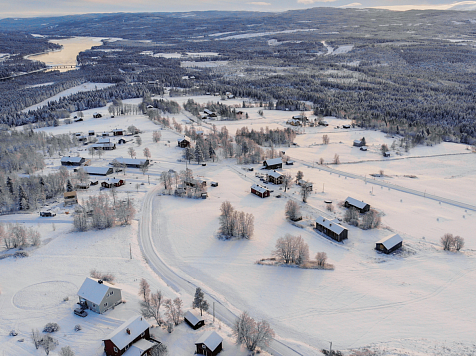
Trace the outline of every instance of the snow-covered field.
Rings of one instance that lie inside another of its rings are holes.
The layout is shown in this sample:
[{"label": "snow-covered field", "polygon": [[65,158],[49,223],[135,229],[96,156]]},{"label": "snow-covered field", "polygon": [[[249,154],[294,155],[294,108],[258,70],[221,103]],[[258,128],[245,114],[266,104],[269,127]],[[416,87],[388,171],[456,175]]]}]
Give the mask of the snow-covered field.
[{"label": "snow-covered field", "polygon": [[[40,219],[37,213],[2,216],[1,222],[23,222],[38,229],[42,235],[42,246],[28,252],[31,257],[20,259],[7,258],[0,261],[0,349],[6,356],[38,354],[29,338],[31,328],[41,328],[48,322],[58,322],[62,329],[55,335],[61,346],[70,345],[78,355],[102,355],[102,338],[139,310],[138,286],[141,278],[147,278],[153,290],[161,289],[168,298],[181,297],[187,310],[193,297],[184,290],[175,290],[162,281],[142,258],[138,238],[140,222],[144,214],[152,214],[151,234],[156,252],[173,272],[201,287],[235,313],[246,310],[254,317],[268,319],[279,339],[304,355],[317,355],[333,341],[333,349],[346,350],[368,346],[381,350],[384,355],[475,355],[474,335],[476,275],[474,228],[476,224],[476,212],[373,184],[370,175],[384,170],[385,177],[375,177],[401,186],[472,204],[475,193],[476,154],[470,154],[464,145],[445,143],[431,147],[417,147],[384,160],[378,151],[381,144],[391,145],[395,139],[376,131],[335,128],[349,122],[328,117],[329,127],[306,128],[296,139],[297,146],[278,148],[297,161],[282,170],[295,175],[299,169],[315,186],[307,204],[301,203],[304,219],[297,227],[284,220],[284,206],[289,199],[299,200],[298,188],[294,187],[284,194],[276,185],[270,198],[262,199],[250,194],[250,185],[259,182],[252,172],[246,172],[231,159],[207,163],[206,168],[192,163],[193,174],[219,182],[219,187],[208,187],[209,199],[192,200],[154,194],[151,211],[142,211],[142,200],[157,186],[160,173],[170,169],[178,171],[185,169],[176,140],[180,135],[169,130],[162,130],[162,141],[152,143],[152,131],[161,129],[142,115],[110,118],[107,107],[84,112],[84,122],[40,129],[54,134],[93,131],[100,132],[133,125],[142,130],[142,146],[130,142],[91,160],[93,166],[105,166],[115,157],[128,157],[127,150],[132,145],[140,158],[144,147],[151,149],[153,163],[145,176],[137,169],[126,170],[126,185],[118,189],[120,195],[133,197],[138,213],[131,226],[84,233],[72,232],[72,210],[53,204],[57,217]],[[337,217],[342,217],[345,211],[337,205],[348,196],[363,200],[382,213],[382,228],[364,231],[348,225],[349,238],[342,245],[319,235],[310,226],[319,214],[326,214],[324,200],[333,200]],[[92,268],[114,274],[127,302],[100,316],[91,312],[85,319],[72,315],[77,290]],[[310,247],[311,257],[320,251],[325,251],[336,270],[329,271],[255,265],[256,260],[271,256],[277,239],[287,233],[301,235]],[[252,239],[224,241],[216,238],[220,204],[228,199],[236,209],[254,214],[255,233]],[[258,114],[259,108],[239,109],[249,114],[249,119],[237,121],[212,121],[201,126],[207,132],[214,123],[218,129],[226,125],[231,135],[244,125],[252,129],[285,127],[288,119],[297,113],[265,110],[263,117]],[[153,333],[168,346],[171,355],[191,355],[195,342],[203,330],[193,331],[182,324],[171,335],[158,328]],[[404,239],[404,250],[394,255],[382,255],[374,250],[376,240],[397,231]],[[230,329],[216,320],[212,327],[225,339],[223,355],[247,355],[246,351],[234,345]],[[447,232],[464,237],[467,244],[461,253],[442,251],[438,240]],[[330,163],[337,153],[342,164],[329,167],[366,177],[367,181],[322,171],[316,163],[321,158]],[[366,137],[369,151],[363,152],[352,146],[353,140]],[[59,168],[59,157],[47,158],[46,172]],[[97,186],[79,193],[80,199],[99,192]],[[178,122],[188,122],[189,112],[173,115]],[[197,102],[217,101],[219,97],[192,97]],[[243,99],[225,100],[228,105],[242,106]],[[322,134],[330,135],[330,145],[322,145]],[[14,328],[21,334],[14,338],[7,335]],[[83,331],[73,332],[75,324],[82,324]],[[99,120],[91,117],[95,111],[104,115]],[[182,104],[188,97],[171,98]],[[79,153],[90,159],[85,146]],[[124,103],[140,103],[139,98]]]}]

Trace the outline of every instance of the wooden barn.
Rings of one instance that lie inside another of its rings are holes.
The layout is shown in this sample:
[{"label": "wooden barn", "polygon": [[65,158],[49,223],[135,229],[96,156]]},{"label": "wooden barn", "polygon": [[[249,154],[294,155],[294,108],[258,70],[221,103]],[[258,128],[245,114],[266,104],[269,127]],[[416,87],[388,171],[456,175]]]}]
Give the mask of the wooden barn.
[{"label": "wooden barn", "polygon": [[178,147],[183,148],[190,147],[191,141],[191,139],[189,137],[185,136],[182,138],[177,139],[178,143]]},{"label": "wooden barn", "polygon": [[121,129],[114,129],[113,131],[112,129],[113,136],[120,136],[124,135],[125,130]]},{"label": "wooden barn", "polygon": [[114,166],[114,164],[125,165],[130,168],[141,168],[150,164],[150,161],[147,159],[138,159],[118,157],[119,158],[117,158],[108,164]]},{"label": "wooden barn", "polygon": [[376,250],[380,251],[384,253],[388,254],[402,247],[403,239],[397,234],[393,234],[380,240],[376,243]]},{"label": "wooden barn", "polygon": [[104,339],[104,349],[106,356],[119,356],[124,354],[134,356],[148,356],[152,354],[152,348],[161,342],[153,339],[150,334],[150,329],[151,325],[141,316],[139,315],[131,318],[124,323]]},{"label": "wooden barn", "polygon": [[316,220],[316,229],[321,232],[335,240],[339,242],[343,240],[348,238],[348,230],[344,227],[339,224],[337,220],[330,220],[320,216]]},{"label": "wooden barn", "polygon": [[82,157],[74,157],[66,156],[61,158],[61,165],[64,166],[79,166],[83,165],[86,161],[86,159]]},{"label": "wooden barn", "polygon": [[79,298],[79,303],[83,309],[89,309],[99,314],[101,314],[121,303],[122,303],[122,298],[121,289],[117,288],[110,284],[99,279],[95,279],[87,277],[80,288],[77,294]]},{"label": "wooden barn", "polygon": [[270,195],[270,191],[266,188],[262,186],[255,184],[254,183],[251,187],[251,193],[252,193],[262,198],[269,197]]},{"label": "wooden barn", "polygon": [[184,315],[184,320],[192,329],[196,330],[205,325],[204,319],[201,317],[196,316],[195,314],[190,311],[187,311]]},{"label": "wooden barn", "polygon": [[284,175],[281,173],[274,171],[269,173],[268,174],[268,181],[271,183],[276,184],[278,185],[283,183],[284,179]]},{"label": "wooden barn", "polygon": [[345,200],[344,205],[346,208],[350,208],[352,207],[358,210],[359,210],[360,213],[364,213],[369,211],[370,209],[370,205],[362,201],[360,201],[351,197],[349,197]]},{"label": "wooden barn", "polygon": [[194,188],[202,188],[202,189],[206,188],[207,184],[208,183],[204,180],[192,178],[192,179],[189,180],[187,179],[184,180],[184,185],[187,186]]},{"label": "wooden barn", "polygon": [[84,167],[83,170],[90,175],[94,175],[105,176],[109,175],[113,173],[113,168],[111,167]]},{"label": "wooden barn", "polygon": [[263,163],[264,169],[273,169],[273,170],[282,168],[282,159],[281,157],[277,157],[279,158],[269,159],[264,161]]},{"label": "wooden barn", "polygon": [[223,338],[214,331],[211,330],[206,332],[195,342],[196,348],[196,354],[208,356],[216,356],[222,350],[222,346]]},{"label": "wooden barn", "polygon": [[217,114],[208,109],[204,109],[204,113],[209,117],[213,117],[216,118],[217,116]]},{"label": "wooden barn", "polygon": [[101,183],[101,186],[104,188],[108,188],[117,187],[121,186],[125,184],[125,180],[121,179],[111,178],[109,178],[107,179]]}]

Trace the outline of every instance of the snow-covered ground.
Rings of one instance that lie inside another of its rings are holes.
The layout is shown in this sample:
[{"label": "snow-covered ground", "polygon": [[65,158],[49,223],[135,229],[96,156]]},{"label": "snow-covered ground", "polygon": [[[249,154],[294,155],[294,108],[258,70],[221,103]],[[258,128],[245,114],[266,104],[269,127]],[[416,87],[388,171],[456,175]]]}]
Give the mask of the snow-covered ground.
[{"label": "snow-covered ground", "polygon": [[[143,115],[110,117],[106,107],[85,111],[83,122],[40,129],[55,134],[93,130],[100,132],[134,125],[143,131],[141,147],[130,142],[91,160],[93,166],[105,166],[115,157],[128,157],[127,150],[132,145],[140,158],[144,147],[151,149],[153,163],[145,176],[135,168],[126,170],[126,186],[118,189],[120,195],[133,197],[138,213],[131,226],[84,233],[72,232],[72,211],[55,204],[49,205],[59,214],[52,218],[40,218],[37,213],[2,216],[1,222],[24,222],[42,233],[42,245],[29,253],[29,258],[0,260],[0,277],[0,349],[7,355],[28,355],[37,353],[28,335],[32,328],[41,328],[48,322],[58,322],[62,328],[55,336],[62,346],[71,345],[77,355],[102,355],[101,338],[139,310],[138,287],[141,278],[146,278],[154,289],[161,289],[168,298],[181,297],[187,309],[193,298],[188,292],[168,287],[143,260],[138,239],[140,221],[145,213],[152,214],[151,232],[157,253],[173,272],[201,287],[235,313],[246,310],[254,317],[268,319],[277,334],[277,338],[305,355],[316,355],[332,341],[334,349],[342,350],[369,346],[385,351],[384,355],[474,355],[474,321],[476,313],[472,296],[476,290],[475,240],[472,236],[476,222],[476,213],[425,198],[320,170],[316,163],[320,157],[329,163],[337,153],[342,163],[331,168],[367,177],[384,169],[385,177],[375,177],[409,188],[473,204],[476,155],[470,154],[464,145],[445,143],[431,147],[417,147],[384,160],[379,153],[381,143],[391,145],[395,139],[379,132],[337,128],[348,121],[328,117],[329,127],[306,128],[296,139],[297,146],[278,148],[297,161],[282,170],[294,175],[300,170],[315,186],[307,204],[302,204],[304,219],[297,227],[284,220],[284,206],[289,199],[299,200],[298,187],[293,187],[285,194],[275,185],[271,198],[261,199],[250,194],[250,185],[258,181],[253,172],[245,172],[231,159],[190,166],[196,175],[219,182],[219,187],[208,187],[209,199],[192,200],[160,195],[153,197],[152,211],[141,211],[143,198],[157,186],[160,173],[170,169],[179,171],[185,168],[176,140],[180,135],[169,130],[162,130],[162,141],[152,143],[152,131],[161,129]],[[342,217],[345,211],[337,205],[348,196],[363,200],[382,213],[382,228],[365,231],[348,225],[349,239],[340,245],[316,233],[310,226],[319,214],[326,214],[324,200],[333,200],[337,217]],[[77,290],[92,268],[116,274],[116,285],[122,289],[127,302],[101,316],[91,312],[85,319],[72,315]],[[336,270],[326,271],[256,265],[258,259],[271,256],[277,239],[286,233],[301,235],[309,245],[312,257],[319,251],[325,251]],[[236,209],[254,214],[255,232],[253,239],[224,241],[216,238],[220,204],[228,199]],[[212,121],[201,126],[207,132],[212,126],[227,126],[231,135],[244,125],[252,129],[286,127],[285,121],[297,113],[265,110],[262,118],[255,107],[239,109],[249,114],[249,119],[237,121]],[[154,334],[168,345],[171,356],[193,354],[193,342],[202,334],[182,325],[171,334],[155,328]],[[404,251],[387,257],[374,251],[375,241],[396,231],[404,238]],[[246,351],[233,344],[230,328],[217,320],[213,326],[225,340],[223,355],[246,355]],[[443,252],[438,239],[447,232],[464,237],[467,244],[461,253]],[[366,137],[369,151],[363,152],[352,146],[353,140]],[[46,172],[59,168],[59,157],[47,158]],[[100,192],[97,186],[79,193],[80,199]],[[218,101],[218,96],[191,97],[197,102]],[[189,112],[173,115],[178,122],[188,122]],[[241,107],[243,98],[223,102]],[[330,137],[330,145],[321,145],[324,133]],[[21,334],[14,338],[7,336],[12,328]],[[83,331],[73,332],[75,324],[83,325]],[[104,115],[99,120],[91,117],[95,111]],[[171,98],[182,104],[188,97]],[[79,153],[90,159],[85,146]],[[139,103],[141,99],[130,99],[124,103]]]}]

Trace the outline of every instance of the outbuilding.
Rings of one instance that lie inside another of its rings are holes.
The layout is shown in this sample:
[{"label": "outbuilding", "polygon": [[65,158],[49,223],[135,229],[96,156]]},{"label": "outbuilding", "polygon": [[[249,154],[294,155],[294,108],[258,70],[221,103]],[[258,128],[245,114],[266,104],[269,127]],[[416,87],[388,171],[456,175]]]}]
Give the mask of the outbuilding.
[{"label": "outbuilding", "polygon": [[376,243],[376,250],[380,251],[386,254],[388,254],[402,247],[403,239],[397,234],[393,234],[380,240]]},{"label": "outbuilding", "polygon": [[83,308],[89,309],[99,314],[106,312],[109,309],[121,303],[122,299],[121,289],[115,287],[106,282],[105,282],[100,279],[96,279],[87,277],[78,291],[79,303]]},{"label": "outbuilding", "polygon": [[113,131],[112,129],[113,136],[120,136],[124,135],[124,131],[126,130],[120,129],[114,129]]},{"label": "outbuilding", "polygon": [[270,183],[277,184],[277,185],[282,184],[284,179],[284,175],[281,173],[274,171],[269,173],[268,174],[268,180]]},{"label": "outbuilding", "polygon": [[113,173],[113,168],[111,167],[84,167],[83,170],[90,175],[94,175],[105,176],[109,175]]},{"label": "outbuilding", "polygon": [[348,230],[344,227],[337,222],[339,221],[334,220],[330,220],[320,216],[316,220],[316,229],[321,232],[335,240],[339,242],[343,240],[348,238]]},{"label": "outbuilding", "polygon": [[269,159],[264,161],[263,164],[264,168],[267,169],[273,169],[273,170],[282,168],[282,159],[281,157],[277,157],[279,158]]},{"label": "outbuilding", "polygon": [[195,342],[196,348],[196,353],[199,354],[209,356],[216,356],[222,350],[222,346],[223,338],[214,331],[211,330],[206,332]]},{"label": "outbuilding", "polygon": [[109,178],[107,179],[101,183],[101,186],[104,188],[108,188],[117,187],[121,186],[125,184],[125,180],[113,178]]},{"label": "outbuilding", "polygon": [[361,140],[354,140],[353,142],[353,146],[357,147],[361,147],[365,145],[365,144],[366,143]]},{"label": "outbuilding", "polygon": [[74,157],[66,156],[61,158],[61,165],[64,166],[79,166],[83,165],[86,161],[86,159],[82,157]]},{"label": "outbuilding", "polygon": [[77,197],[77,193],[76,191],[72,191],[70,192],[64,192],[64,206],[66,206],[76,204],[78,203]]},{"label": "outbuilding", "polygon": [[183,148],[190,147],[191,139],[189,137],[185,136],[182,138],[177,139],[178,143],[178,147]]},{"label": "outbuilding", "polygon": [[391,155],[392,154],[388,151],[387,151],[383,153],[383,156],[386,157],[390,157]]},{"label": "outbuilding", "polygon": [[193,329],[196,330],[205,325],[204,319],[201,317],[196,316],[195,314],[190,311],[186,311],[188,312],[185,312],[184,317],[185,322]]},{"label": "outbuilding", "polygon": [[114,159],[114,161],[108,164],[113,166],[117,163],[113,162],[115,161],[120,165],[126,165],[126,167],[133,168],[141,168],[150,164],[150,161],[147,159],[139,159],[127,158],[119,157]]},{"label": "outbuilding", "polygon": [[262,186],[255,184],[254,183],[251,187],[251,193],[252,193],[262,198],[269,197],[270,195],[270,190]]},{"label": "outbuilding", "polygon": [[344,204],[346,208],[350,208],[352,207],[358,210],[359,210],[360,213],[364,213],[369,211],[370,209],[370,205],[362,201],[360,201],[351,197],[349,197],[345,200]]}]

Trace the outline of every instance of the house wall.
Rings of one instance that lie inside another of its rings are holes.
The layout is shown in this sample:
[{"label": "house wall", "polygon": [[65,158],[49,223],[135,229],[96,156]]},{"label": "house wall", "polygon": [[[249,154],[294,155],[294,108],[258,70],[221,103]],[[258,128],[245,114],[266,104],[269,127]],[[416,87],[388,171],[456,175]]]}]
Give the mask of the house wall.
[{"label": "house wall", "polygon": [[[101,314],[108,310],[109,309],[121,303],[122,301],[122,297],[121,290],[116,288],[109,288],[109,289],[99,306],[99,313]],[[109,296],[109,294],[112,290],[113,294]],[[104,304],[107,303],[107,305]]]}]

